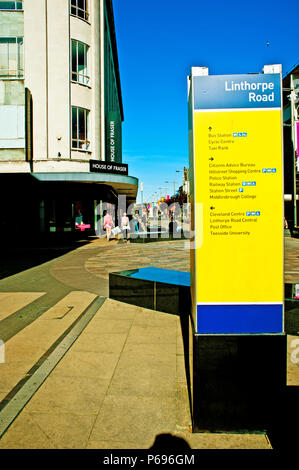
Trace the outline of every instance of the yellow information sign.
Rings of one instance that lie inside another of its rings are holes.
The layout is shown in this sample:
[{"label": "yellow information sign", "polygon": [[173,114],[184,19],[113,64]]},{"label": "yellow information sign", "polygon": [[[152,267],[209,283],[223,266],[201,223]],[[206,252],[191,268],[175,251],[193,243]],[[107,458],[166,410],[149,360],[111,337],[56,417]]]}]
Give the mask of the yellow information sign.
[{"label": "yellow information sign", "polygon": [[196,76],[191,79],[190,101],[191,129],[191,198],[193,205],[195,236],[194,245],[191,251],[193,314],[196,332],[204,334],[283,333],[283,181],[282,148],[281,74],[257,74],[251,75],[217,76]]}]

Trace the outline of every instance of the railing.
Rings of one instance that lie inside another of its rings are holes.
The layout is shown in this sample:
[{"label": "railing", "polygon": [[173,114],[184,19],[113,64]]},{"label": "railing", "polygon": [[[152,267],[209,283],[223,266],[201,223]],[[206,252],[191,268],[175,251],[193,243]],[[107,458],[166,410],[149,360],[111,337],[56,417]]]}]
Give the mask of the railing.
[{"label": "railing", "polygon": [[86,140],[78,140],[72,139],[72,150],[81,150],[88,151],[90,146],[90,141]]},{"label": "railing", "polygon": [[90,83],[90,77],[87,75],[83,75],[82,72],[76,72],[72,71],[72,81],[74,81],[74,82],[86,85],[89,85]]},{"label": "railing", "polygon": [[20,69],[16,70],[17,69],[0,69],[0,78],[3,79],[10,79],[15,78],[20,79],[24,78],[24,70]]}]

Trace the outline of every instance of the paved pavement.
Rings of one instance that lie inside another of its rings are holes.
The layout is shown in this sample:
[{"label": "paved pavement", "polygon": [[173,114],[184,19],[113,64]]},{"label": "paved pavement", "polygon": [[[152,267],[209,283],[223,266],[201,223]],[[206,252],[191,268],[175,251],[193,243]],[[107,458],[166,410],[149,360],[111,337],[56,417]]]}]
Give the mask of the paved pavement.
[{"label": "paved pavement", "polygon": [[[108,272],[146,266],[154,266],[187,271],[189,267],[189,254],[184,241],[175,241],[144,244],[120,244],[95,238],[89,242],[63,249],[20,248],[26,270],[18,273],[15,267],[21,255],[14,260],[8,255],[3,268],[6,276],[0,282],[0,337],[4,342],[5,362],[0,363],[0,449],[149,449],[158,434],[167,433],[184,439],[192,449],[271,449],[271,442],[266,434],[192,433],[180,322],[178,317],[121,303],[108,298]],[[286,238],[285,243],[285,282],[299,282],[299,239]],[[295,321],[293,333],[288,336],[288,384],[299,386],[299,364],[291,361],[293,341],[298,339]]]}]

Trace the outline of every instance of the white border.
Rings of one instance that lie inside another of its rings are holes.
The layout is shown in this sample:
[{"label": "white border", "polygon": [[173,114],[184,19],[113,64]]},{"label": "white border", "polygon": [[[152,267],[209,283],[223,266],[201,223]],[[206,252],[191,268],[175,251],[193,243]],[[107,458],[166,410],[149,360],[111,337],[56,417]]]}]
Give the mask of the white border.
[{"label": "white border", "polygon": [[263,111],[272,111],[276,110],[277,111],[281,111],[281,108],[279,107],[270,107],[268,108],[235,108],[215,109],[194,109],[194,112],[206,113],[219,112],[236,112]]},{"label": "white border", "polygon": [[197,302],[197,306],[200,305],[283,305],[283,302]]},{"label": "white border", "polygon": [[[195,148],[194,125],[194,113],[217,113],[237,112],[276,111],[280,111],[281,115],[281,129],[282,151],[281,153],[282,157],[282,185],[284,184],[283,177],[284,170],[283,149],[283,122],[282,115],[283,111],[282,90],[282,77],[280,72],[280,83],[281,105],[280,107],[250,108],[237,108],[195,109],[194,104],[194,99],[193,76],[191,71],[192,84],[191,82],[192,90],[192,128],[193,150],[193,180],[194,188],[193,186],[194,194],[194,236],[195,248],[196,246],[196,236],[197,232],[196,228],[195,209],[196,200],[195,177]],[[285,333],[284,322],[285,321],[284,314],[285,307],[284,304],[284,300],[281,302],[197,302],[197,277],[196,254],[196,249],[194,250],[195,284],[195,290],[194,292],[196,301],[195,324],[195,331],[197,334],[197,322],[198,320],[197,307],[205,305],[250,305],[282,305],[283,309],[282,322],[283,335]],[[283,273],[283,287],[284,289],[284,270]],[[283,263],[284,261],[284,248],[283,250]],[[283,203],[283,213],[284,211],[284,201]],[[283,229],[283,222],[282,224],[282,231]],[[284,292],[283,294],[283,300],[284,298]],[[282,239],[284,240],[284,235]],[[284,188],[283,193],[284,195]]]},{"label": "white border", "polygon": [[193,290],[194,298],[194,306],[192,306],[192,319],[195,330],[195,334],[197,331],[197,322],[198,318],[197,311],[197,277],[198,279],[197,270],[197,253],[196,249],[197,245],[197,233],[198,233],[196,221],[196,205],[197,201],[196,192],[196,165],[195,142],[195,138],[194,115],[195,110],[194,107],[194,76],[191,69],[191,109],[192,131],[192,147],[193,181],[193,209],[192,207],[193,215],[194,244],[193,253],[193,257],[194,274],[193,278],[194,284],[194,292]]}]

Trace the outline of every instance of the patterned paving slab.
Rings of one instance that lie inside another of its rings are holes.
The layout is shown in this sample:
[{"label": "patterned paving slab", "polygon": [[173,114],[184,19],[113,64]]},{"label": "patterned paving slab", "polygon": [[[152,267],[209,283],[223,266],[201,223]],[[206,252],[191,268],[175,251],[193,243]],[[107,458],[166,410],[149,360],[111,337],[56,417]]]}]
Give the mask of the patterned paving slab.
[{"label": "patterned paving slab", "polygon": [[[146,244],[114,244],[109,246],[109,244],[101,244],[101,250],[96,254],[86,260],[84,266],[87,271],[100,278],[108,279],[110,272],[145,267],[149,266],[186,271],[190,271],[190,253],[184,240],[177,241],[169,241]],[[285,282],[299,283],[299,240],[292,238],[285,238],[285,260],[284,264],[285,276]],[[215,276],[217,276],[217,268],[215,265]]]},{"label": "patterned paving slab", "polygon": [[185,241],[183,241],[153,243],[145,245],[129,244],[131,243],[114,245],[104,251],[102,250],[96,255],[89,258],[85,263],[85,269],[96,276],[106,279],[109,277],[109,272],[145,267],[150,266],[183,271],[190,271],[190,257],[188,249],[184,249]]}]

